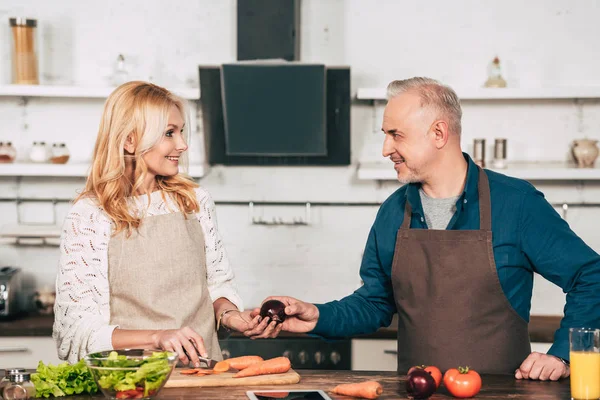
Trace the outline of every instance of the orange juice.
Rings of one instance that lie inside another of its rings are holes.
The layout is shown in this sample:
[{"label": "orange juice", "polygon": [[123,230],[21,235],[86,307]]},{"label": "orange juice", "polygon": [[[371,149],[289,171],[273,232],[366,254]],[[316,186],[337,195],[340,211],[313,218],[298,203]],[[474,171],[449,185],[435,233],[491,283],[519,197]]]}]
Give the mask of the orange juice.
[{"label": "orange juice", "polygon": [[600,399],[600,353],[592,352],[588,352],[570,351],[570,370],[571,398],[579,400]]}]

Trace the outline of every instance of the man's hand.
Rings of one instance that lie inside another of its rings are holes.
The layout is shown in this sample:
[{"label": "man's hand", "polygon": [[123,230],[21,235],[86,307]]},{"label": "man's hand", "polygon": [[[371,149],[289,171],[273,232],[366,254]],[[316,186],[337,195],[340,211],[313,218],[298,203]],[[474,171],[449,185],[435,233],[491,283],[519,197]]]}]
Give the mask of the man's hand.
[{"label": "man's hand", "polygon": [[[282,302],[286,305],[285,312],[287,316],[285,321],[272,329],[268,329],[268,335],[260,335],[256,337],[276,337],[281,330],[290,332],[301,333],[305,333],[313,330],[317,323],[319,316],[319,312],[316,306],[313,304],[301,301],[291,297],[279,296],[275,296],[264,299],[263,303],[270,300],[278,300]],[[258,316],[261,308],[257,308],[252,311],[252,317]],[[260,325],[264,324],[268,318],[265,318]]]},{"label": "man's hand", "polygon": [[561,361],[561,360],[554,356],[536,352],[532,352],[515,372],[515,379],[549,380],[555,381],[570,376],[570,368]]}]

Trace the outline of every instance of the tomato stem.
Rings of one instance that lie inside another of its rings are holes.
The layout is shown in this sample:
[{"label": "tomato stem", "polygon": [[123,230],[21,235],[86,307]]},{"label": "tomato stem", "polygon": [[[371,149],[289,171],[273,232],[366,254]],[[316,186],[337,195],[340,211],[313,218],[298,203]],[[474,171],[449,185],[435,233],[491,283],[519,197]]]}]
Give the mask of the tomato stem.
[{"label": "tomato stem", "polygon": [[469,368],[468,366],[464,367],[459,366],[458,369],[459,373],[462,374],[467,374],[469,372]]}]

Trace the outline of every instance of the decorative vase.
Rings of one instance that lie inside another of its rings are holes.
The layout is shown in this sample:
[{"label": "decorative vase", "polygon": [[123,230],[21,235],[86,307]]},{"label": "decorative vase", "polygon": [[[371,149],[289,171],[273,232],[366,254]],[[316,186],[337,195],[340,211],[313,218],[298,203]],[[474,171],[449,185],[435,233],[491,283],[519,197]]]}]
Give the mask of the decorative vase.
[{"label": "decorative vase", "polygon": [[574,140],[572,149],[573,155],[576,161],[579,168],[593,168],[596,160],[600,152],[597,145],[598,141],[590,139],[581,139],[577,140]]}]

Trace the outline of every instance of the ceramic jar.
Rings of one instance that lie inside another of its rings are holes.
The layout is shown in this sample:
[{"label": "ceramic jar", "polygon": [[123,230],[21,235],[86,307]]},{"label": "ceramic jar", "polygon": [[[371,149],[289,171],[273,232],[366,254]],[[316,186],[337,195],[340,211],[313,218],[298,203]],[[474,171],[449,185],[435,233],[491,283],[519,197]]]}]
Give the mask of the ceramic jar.
[{"label": "ceramic jar", "polygon": [[49,150],[47,147],[45,142],[34,142],[29,152],[29,157],[32,162],[42,163],[46,162],[50,159],[51,155]]},{"label": "ceramic jar", "polygon": [[52,148],[52,155],[50,161],[55,164],[65,164],[69,160],[70,154],[68,149],[65,143],[53,143]]},{"label": "ceramic jar", "polygon": [[573,155],[576,161],[579,168],[593,168],[596,160],[600,152],[597,145],[598,141],[590,139],[581,139],[577,140],[574,140],[572,149]]},{"label": "ceramic jar", "polygon": [[11,142],[0,142],[0,163],[12,163],[15,159],[16,155],[16,151]]}]

